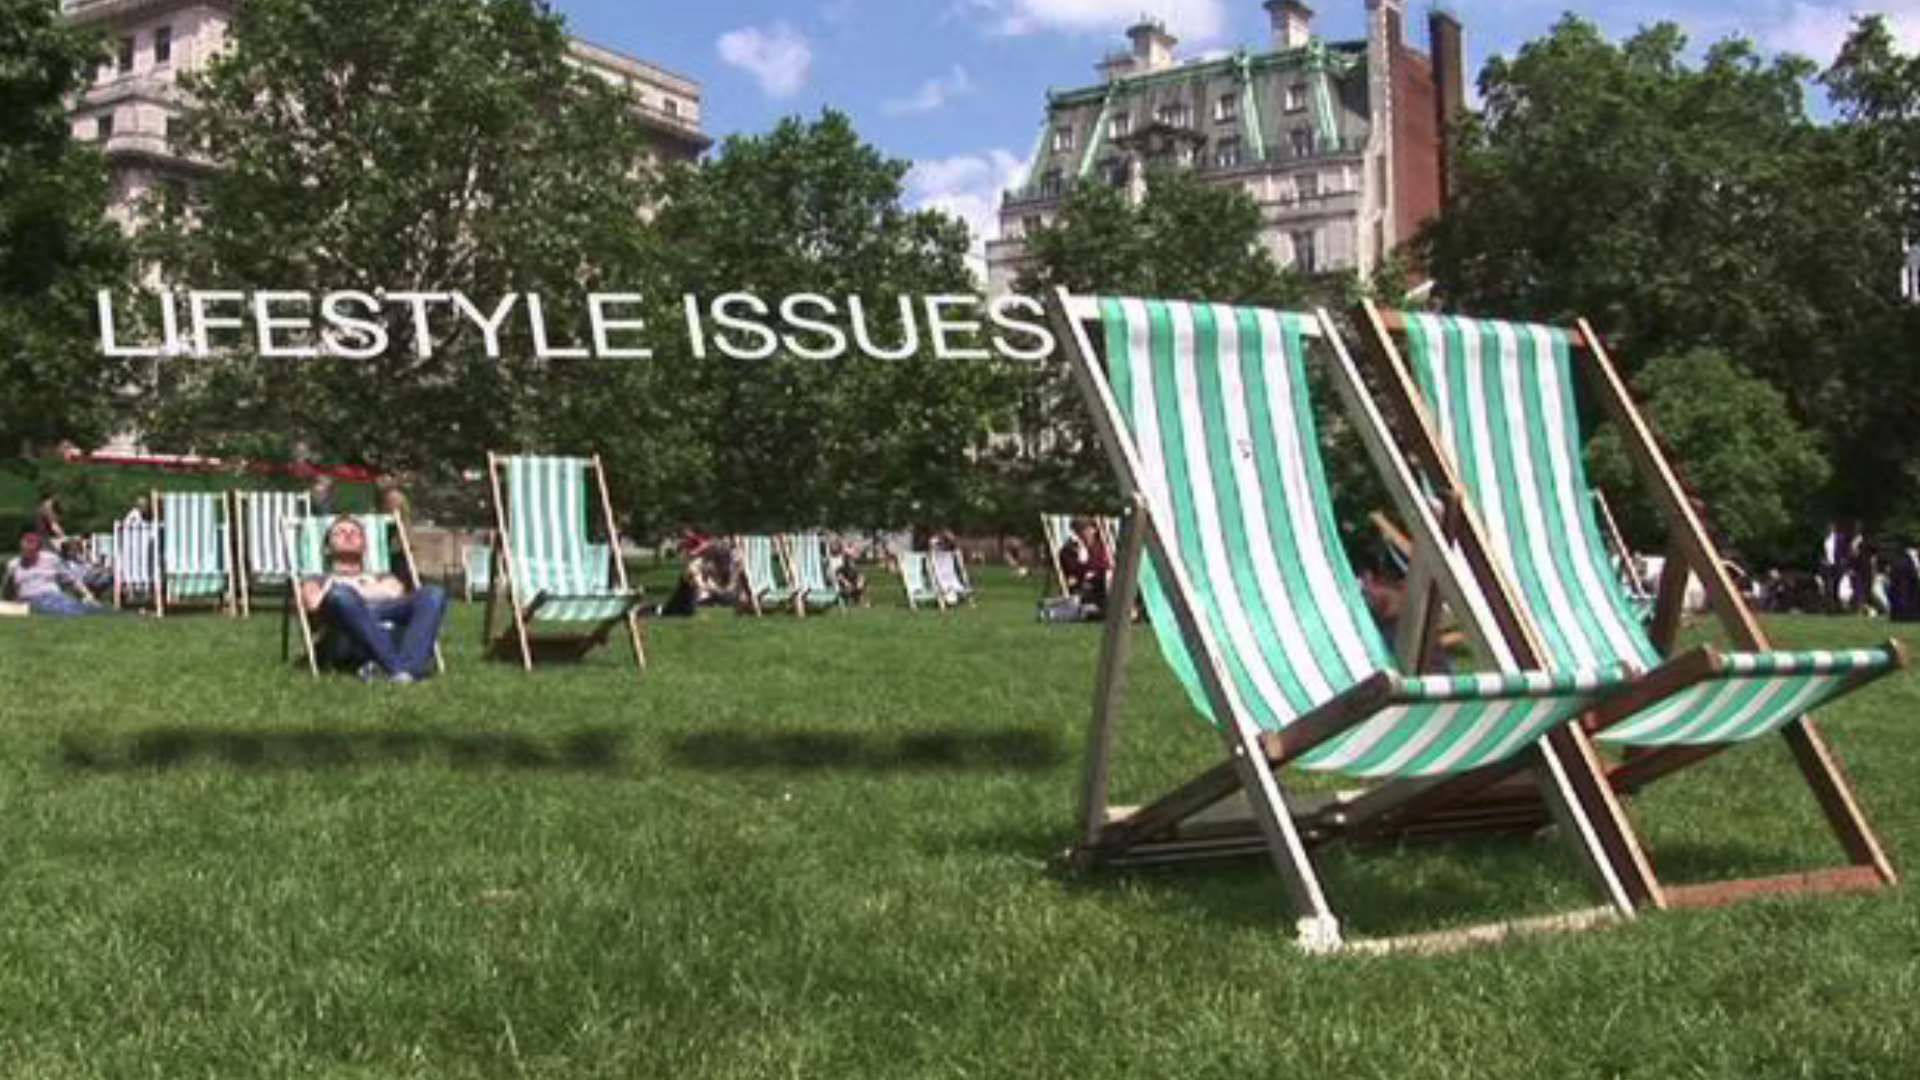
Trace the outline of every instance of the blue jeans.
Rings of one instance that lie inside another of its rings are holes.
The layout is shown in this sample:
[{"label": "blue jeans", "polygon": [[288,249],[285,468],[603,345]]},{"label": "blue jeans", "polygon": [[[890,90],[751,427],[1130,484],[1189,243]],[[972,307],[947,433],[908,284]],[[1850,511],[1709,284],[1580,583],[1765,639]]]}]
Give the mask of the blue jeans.
[{"label": "blue jeans", "polygon": [[[369,658],[390,674],[406,673],[416,678],[428,678],[434,671],[434,648],[448,603],[441,587],[432,584],[398,599],[367,601],[353,588],[337,587],[329,590],[321,609],[340,632],[360,655]],[[383,624],[392,625],[392,633]]]},{"label": "blue jeans", "polygon": [[82,616],[101,613],[111,610],[94,603],[85,602],[63,593],[48,593],[26,601],[33,616],[62,617]]}]

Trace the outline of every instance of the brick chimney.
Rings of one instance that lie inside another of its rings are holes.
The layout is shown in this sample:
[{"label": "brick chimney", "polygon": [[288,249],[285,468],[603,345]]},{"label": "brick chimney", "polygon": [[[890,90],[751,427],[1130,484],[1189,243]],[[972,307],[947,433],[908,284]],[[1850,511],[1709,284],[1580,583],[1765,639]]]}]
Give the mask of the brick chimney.
[{"label": "brick chimney", "polygon": [[1277,51],[1304,47],[1310,39],[1314,10],[1300,0],[1266,0],[1263,7],[1269,13],[1272,29],[1273,46]]},{"label": "brick chimney", "polygon": [[1465,109],[1463,32],[1461,23],[1453,13],[1437,8],[1429,13],[1429,40],[1440,146],[1440,193],[1442,207],[1450,201],[1452,132],[1454,125]]},{"label": "brick chimney", "polygon": [[1173,65],[1173,50],[1178,40],[1168,33],[1163,23],[1150,19],[1143,19],[1127,30],[1127,34],[1132,44],[1134,59],[1133,73],[1144,73],[1163,69]]}]

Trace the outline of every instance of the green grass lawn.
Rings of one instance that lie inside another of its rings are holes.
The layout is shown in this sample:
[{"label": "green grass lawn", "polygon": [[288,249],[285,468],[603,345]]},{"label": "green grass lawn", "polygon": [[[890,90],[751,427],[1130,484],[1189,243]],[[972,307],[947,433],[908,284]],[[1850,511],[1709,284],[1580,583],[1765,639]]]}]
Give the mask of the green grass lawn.
[{"label": "green grass lawn", "polygon": [[[880,606],[833,618],[744,620],[721,614],[649,626],[653,670],[637,678],[623,646],[532,675],[480,660],[478,608],[461,607],[448,631],[448,677],[414,688],[309,678],[278,662],[278,614],[0,624],[0,1077],[1080,1077],[1903,1076],[1920,1063],[1920,897],[1914,889],[1663,914],[1597,932],[1539,937],[1443,957],[1309,959],[1296,953],[1274,875],[1261,863],[1078,880],[1049,875],[1047,859],[1069,842],[1099,630],[1032,622],[1033,584],[993,578],[981,606],[945,616],[897,607],[897,582],[876,576]],[[1663,874],[1680,881],[1832,864],[1839,854],[1776,739],[1717,759],[1635,805]],[[1592,904],[1558,843],[1328,853],[1328,887],[1356,935],[1389,935]],[[1828,711],[1825,725],[1898,865],[1920,861],[1920,683],[1901,674]],[[1117,795],[1135,800],[1211,761],[1217,751],[1145,638],[1131,671]],[[1884,623],[1790,618],[1772,624],[1783,643],[1807,646],[1877,641]]]}]

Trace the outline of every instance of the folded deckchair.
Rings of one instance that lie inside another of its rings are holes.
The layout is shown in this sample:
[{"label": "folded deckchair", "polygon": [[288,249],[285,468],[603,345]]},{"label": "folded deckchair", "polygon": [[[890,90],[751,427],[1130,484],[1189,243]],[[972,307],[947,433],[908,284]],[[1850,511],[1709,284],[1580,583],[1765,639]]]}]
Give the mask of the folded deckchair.
[{"label": "folded deckchair", "polygon": [[168,607],[217,602],[229,615],[236,612],[229,506],[224,494],[205,492],[154,492],[151,503],[158,509],[160,587],[155,591],[157,613],[164,615]]},{"label": "folded deckchair", "polygon": [[936,588],[944,598],[947,606],[955,606],[963,601],[971,605],[974,599],[974,590],[967,573],[964,559],[959,551],[951,549],[936,548],[929,553],[931,570]]},{"label": "folded deckchair", "polygon": [[796,612],[804,616],[809,610],[844,609],[837,585],[827,571],[826,542],[820,533],[784,534],[778,542],[796,590]]},{"label": "folded deckchair", "polygon": [[931,561],[928,553],[901,549],[895,556],[910,609],[917,609],[924,604],[930,604],[944,611],[949,606],[946,597],[934,584]]},{"label": "folded deckchair", "polygon": [[289,519],[305,517],[311,513],[310,496],[304,492],[266,491],[237,491],[232,493],[232,518],[238,523],[241,560],[237,579],[240,613],[248,616],[253,586],[278,587],[286,582],[291,567],[287,564],[282,524]]},{"label": "folded deckchair", "polygon": [[[1378,465],[1402,468],[1327,317],[1150,300],[1076,299],[1061,291],[1054,301],[1054,321],[1132,511],[1125,518],[1100,663],[1076,860],[1083,864],[1160,861],[1263,849],[1280,872],[1304,948],[1338,948],[1342,937],[1308,852],[1309,844],[1368,835],[1381,818],[1430,789],[1464,783],[1516,761],[1533,767],[1538,785],[1553,795],[1566,835],[1616,914],[1632,910],[1634,881],[1621,875],[1633,843],[1573,719],[1621,675],[1616,671],[1522,672],[1491,626],[1495,618],[1451,554],[1437,546],[1414,569],[1454,603],[1497,671],[1459,676],[1424,674],[1397,663],[1368,609],[1338,538],[1308,401],[1304,361],[1308,341],[1325,340],[1336,361],[1336,380]],[[1109,809],[1106,792],[1135,588],[1142,590],[1161,651],[1194,705],[1217,728],[1227,760],[1139,810]],[[1314,805],[1282,796],[1282,765],[1385,780],[1369,795]],[[1217,828],[1202,812],[1238,793],[1244,795],[1257,830]],[[1419,538],[1439,535],[1431,510],[1416,496],[1399,507]]]},{"label": "folded deckchair", "polygon": [[[1781,877],[1664,888],[1652,880],[1651,904],[1707,904],[1754,894],[1872,888],[1896,880],[1893,869],[1809,712],[1898,668],[1906,660],[1899,644],[1845,651],[1775,651],[1727,572],[1696,508],[1630,397],[1597,336],[1583,320],[1573,329],[1425,314],[1382,313],[1366,305],[1360,316],[1374,338],[1379,387],[1399,417],[1409,453],[1434,485],[1465,507],[1453,536],[1489,591],[1503,592],[1523,614],[1529,651],[1549,670],[1563,671],[1616,662],[1653,670],[1601,700],[1584,723],[1602,740],[1624,748],[1625,760],[1607,774],[1614,789],[1625,794],[1734,745],[1779,732],[1850,858],[1847,867]],[[1582,441],[1572,382],[1577,361],[1667,520],[1671,542],[1650,629],[1643,626],[1608,559],[1581,461]],[[1703,646],[1673,655],[1689,572],[1700,578],[1736,652]]]},{"label": "folded deckchair", "polygon": [[748,607],[757,615],[763,615],[768,608],[778,609],[790,607],[796,603],[798,592],[779,552],[779,544],[774,537],[765,535],[737,535],[734,540],[735,557],[739,559],[748,592]]},{"label": "folded deckchair", "polygon": [[[318,677],[322,615],[307,611],[298,598],[301,583],[327,576],[326,535],[340,515],[306,515],[284,518],[280,521],[281,547],[280,564],[286,567],[285,581],[288,591],[282,622],[282,661],[290,658],[290,626],[297,618],[310,672]],[[399,539],[399,563],[406,567],[406,586],[417,591],[422,585],[412,554],[411,537],[402,519],[390,514],[356,514],[367,543],[362,559],[365,573],[381,576],[394,574],[397,560],[390,536]],[[438,644],[434,645],[436,666],[444,672],[444,661]]]},{"label": "folded deckchair", "polygon": [[[603,465],[598,458],[487,455],[497,528],[491,545],[497,566],[490,573],[484,639],[497,656],[518,655],[524,668],[531,672],[536,653],[575,659],[604,641],[614,628],[625,623],[629,630],[637,667],[644,672],[645,657],[637,610],[641,597],[629,585],[623,562],[612,554],[617,531]],[[587,528],[595,494],[608,545],[595,550]],[[504,587],[511,626],[494,635],[495,599]],[[595,487],[589,489],[588,472],[592,472]]]},{"label": "folded deckchair", "polygon": [[468,544],[462,546],[463,584],[465,599],[470,602],[475,598],[476,592],[485,592],[491,589],[491,566],[493,555],[491,547],[483,544]]},{"label": "folded deckchair", "polygon": [[123,521],[115,522],[112,536],[114,581],[113,598],[116,607],[126,607],[148,602],[159,603],[155,585],[159,579],[159,527],[156,523]]}]

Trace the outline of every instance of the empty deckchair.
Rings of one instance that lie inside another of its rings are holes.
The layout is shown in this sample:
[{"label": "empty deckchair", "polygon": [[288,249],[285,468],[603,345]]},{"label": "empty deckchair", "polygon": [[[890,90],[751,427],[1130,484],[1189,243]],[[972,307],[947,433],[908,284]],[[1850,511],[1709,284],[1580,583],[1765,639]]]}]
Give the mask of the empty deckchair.
[{"label": "empty deckchair", "polygon": [[232,494],[233,518],[238,524],[241,559],[237,579],[241,615],[249,615],[253,587],[278,587],[286,582],[290,569],[287,563],[282,524],[287,520],[309,516],[311,509],[310,496],[304,492],[266,491],[237,491]]},{"label": "empty deckchair", "polygon": [[474,600],[476,593],[483,593],[491,589],[491,566],[493,555],[491,547],[483,544],[468,544],[462,546],[463,584],[465,599],[470,602]]},{"label": "empty deckchair", "polygon": [[[1325,340],[1335,360],[1336,380],[1379,467],[1405,467],[1389,451],[1383,426],[1326,317],[1164,301],[1074,298],[1061,291],[1054,301],[1054,321],[1132,511],[1123,530],[1099,669],[1077,858],[1082,863],[1145,862],[1264,850],[1279,871],[1305,948],[1341,946],[1343,937],[1308,853],[1307,843],[1368,835],[1398,807],[1435,787],[1463,784],[1515,761],[1527,763],[1560,810],[1564,831],[1616,914],[1630,911],[1636,895],[1620,870],[1633,843],[1572,719],[1621,676],[1615,671],[1521,672],[1490,626],[1495,617],[1458,564],[1436,542],[1414,572],[1432,580],[1461,612],[1498,672],[1458,676],[1422,674],[1398,664],[1368,610],[1338,537],[1308,401],[1304,361],[1308,341]],[[1106,789],[1135,587],[1143,591],[1155,635],[1176,677],[1222,739],[1226,761],[1137,811],[1109,808]],[[1285,765],[1390,781],[1365,797],[1314,804],[1284,798],[1277,770]],[[1245,795],[1256,831],[1225,831],[1202,813],[1237,793]],[[1399,508],[1419,539],[1440,534],[1430,509],[1416,495]]]},{"label": "empty deckchair", "polygon": [[910,609],[917,609],[923,605],[931,605],[944,611],[948,605],[945,595],[935,586],[929,553],[906,550],[902,550],[895,556]]},{"label": "empty deckchair", "polygon": [[758,616],[768,609],[790,608],[795,604],[798,592],[779,552],[779,545],[774,537],[765,535],[737,535],[734,542],[735,555],[739,560],[748,595],[748,607]]},{"label": "empty deckchair", "polygon": [[[291,626],[297,619],[309,669],[316,677],[319,673],[319,659],[324,641],[321,615],[305,610],[297,593],[302,582],[324,578],[329,570],[326,549],[326,535],[341,515],[304,515],[281,520],[281,564],[287,568],[285,579],[287,595],[282,622],[282,661],[290,658]],[[359,521],[367,544],[362,558],[365,573],[380,576],[393,574],[398,566],[404,569],[407,588],[417,591],[422,585],[412,554],[411,538],[403,519],[391,514],[352,514]],[[436,666],[444,672],[444,662],[437,643],[435,647]],[[399,538],[398,560],[389,537]]]},{"label": "empty deckchair", "polygon": [[[1545,666],[1560,671],[1617,661],[1653,670],[1601,701],[1585,723],[1602,740],[1625,748],[1625,760],[1608,773],[1612,785],[1624,794],[1736,744],[1781,733],[1850,859],[1847,867],[1785,877],[1663,888],[1653,882],[1652,904],[1709,904],[1756,893],[1871,888],[1894,881],[1894,872],[1809,712],[1900,667],[1906,659],[1898,644],[1848,651],[1776,652],[1728,574],[1695,507],[1629,396],[1599,339],[1583,320],[1572,329],[1424,314],[1384,314],[1367,305],[1361,314],[1375,341],[1382,390],[1404,422],[1398,428],[1430,481],[1466,507],[1455,535],[1489,590],[1504,592],[1521,612]],[[1672,540],[1650,630],[1642,626],[1607,557],[1581,462],[1581,436],[1572,385],[1578,362],[1666,518]],[[1736,651],[1702,646],[1674,656],[1683,593],[1690,572],[1700,577]]]},{"label": "empty deckchair", "polygon": [[796,592],[796,611],[803,615],[810,610],[825,610],[831,608],[843,608],[842,599],[836,584],[828,572],[825,540],[820,533],[786,534],[780,538],[780,547]]},{"label": "empty deckchair", "polygon": [[115,523],[112,536],[114,581],[113,596],[115,607],[125,607],[158,602],[155,586],[159,579],[159,526],[153,523],[123,520]]},{"label": "empty deckchair", "polygon": [[[644,672],[645,656],[637,610],[641,596],[630,588],[623,562],[611,555],[617,531],[603,465],[598,458],[490,455],[488,465],[496,518],[494,549],[498,572],[491,573],[484,633],[487,644],[500,656],[516,651],[525,669],[532,670],[536,652],[575,658],[605,641],[611,631],[624,622],[629,630],[637,667]],[[607,546],[594,553],[587,526],[596,495]],[[510,625],[496,637],[493,630],[495,599],[504,585]]]},{"label": "empty deckchair", "polygon": [[158,509],[160,586],[156,591],[156,611],[163,615],[168,607],[216,602],[229,614],[236,612],[229,503],[223,494],[204,492],[155,492],[152,505]]}]

